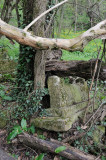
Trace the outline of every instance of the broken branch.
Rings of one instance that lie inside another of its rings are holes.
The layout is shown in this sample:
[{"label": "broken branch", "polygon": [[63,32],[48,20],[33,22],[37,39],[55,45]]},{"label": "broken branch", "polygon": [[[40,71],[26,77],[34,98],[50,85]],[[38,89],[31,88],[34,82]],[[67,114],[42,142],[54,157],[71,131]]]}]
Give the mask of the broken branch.
[{"label": "broken branch", "polygon": [[102,38],[106,37],[106,20],[103,21],[99,23],[95,26],[91,28],[79,36],[75,38],[71,39],[56,39],[44,38],[32,35],[32,34],[16,27],[10,25],[6,23],[0,19],[0,34],[7,36],[7,37],[12,39],[16,41],[21,44],[30,46],[36,49],[44,50],[51,49],[60,49],[60,48],[65,50],[72,51],[83,51],[83,48],[92,40],[98,38]]},{"label": "broken branch", "polygon": [[47,152],[50,152],[56,154],[55,151],[55,149],[59,147],[64,145],[65,147],[66,145],[66,150],[63,151],[58,153],[59,155],[67,158],[71,160],[71,159],[76,160],[95,160],[96,158],[95,156],[85,153],[73,147],[70,147],[68,146],[64,143],[59,142],[59,144],[54,142],[49,141],[40,139],[31,135],[30,135],[26,133],[22,133],[24,134],[17,136],[19,137],[19,141],[26,145],[27,145],[33,148],[37,148]]}]

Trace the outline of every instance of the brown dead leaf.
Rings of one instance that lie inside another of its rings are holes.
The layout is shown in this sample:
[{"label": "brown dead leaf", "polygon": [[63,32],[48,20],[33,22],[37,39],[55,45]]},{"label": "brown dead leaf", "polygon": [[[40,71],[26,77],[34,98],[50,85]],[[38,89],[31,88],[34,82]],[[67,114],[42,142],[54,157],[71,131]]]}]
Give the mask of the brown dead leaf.
[{"label": "brown dead leaf", "polygon": [[85,130],[86,129],[89,127],[85,125],[86,126],[81,126],[81,129]]}]

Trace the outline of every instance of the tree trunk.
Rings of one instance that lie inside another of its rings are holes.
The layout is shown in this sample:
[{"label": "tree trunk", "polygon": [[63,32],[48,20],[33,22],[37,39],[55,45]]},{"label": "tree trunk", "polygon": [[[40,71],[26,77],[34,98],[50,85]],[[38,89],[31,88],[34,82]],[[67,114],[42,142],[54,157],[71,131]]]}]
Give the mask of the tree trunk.
[{"label": "tree trunk", "polygon": [[[66,150],[63,151],[58,153],[59,155],[69,159],[78,160],[78,159],[81,160],[95,160],[96,158],[96,157],[85,153],[73,147],[68,146],[67,147],[65,143],[57,142],[59,141],[53,141],[55,142],[40,139],[36,137],[30,135],[26,133],[25,133],[22,135],[17,136],[19,137],[19,141],[23,143],[28,146],[32,147],[33,148],[37,148],[42,150],[43,151],[50,152],[56,154],[55,151],[55,149],[61,146],[66,146]],[[100,160],[99,158],[98,160]]]},{"label": "tree trunk", "polygon": [[38,85],[39,86],[42,88],[44,88],[45,84],[45,66],[46,56],[46,52],[44,51],[37,50],[35,57],[34,66],[34,89],[37,89]]},{"label": "tree trunk", "polygon": [[[93,73],[96,61],[96,59],[91,59],[93,60],[85,61],[47,61],[46,64],[46,74],[49,75],[56,75],[61,77],[72,76],[78,76],[83,78],[87,80],[88,79],[92,78]],[[99,77],[100,79],[105,81],[106,79],[106,64],[104,63],[102,63],[102,67],[101,68]],[[100,64],[100,60],[99,59],[98,66],[96,74],[98,72],[99,64]],[[96,76],[95,77],[96,79]]]},{"label": "tree trunk", "polygon": [[[38,83],[42,89],[43,87],[44,89],[45,83],[45,65],[46,55],[46,51],[42,51],[36,50],[35,58],[34,63],[34,88],[35,90],[38,86]],[[47,4],[47,0],[36,0],[35,2],[34,0],[33,11],[33,19],[35,19],[37,17],[46,10]],[[44,37],[44,29],[45,17],[43,17],[40,21],[36,22],[38,23],[34,25],[32,29],[35,35],[36,34],[37,36]]]}]

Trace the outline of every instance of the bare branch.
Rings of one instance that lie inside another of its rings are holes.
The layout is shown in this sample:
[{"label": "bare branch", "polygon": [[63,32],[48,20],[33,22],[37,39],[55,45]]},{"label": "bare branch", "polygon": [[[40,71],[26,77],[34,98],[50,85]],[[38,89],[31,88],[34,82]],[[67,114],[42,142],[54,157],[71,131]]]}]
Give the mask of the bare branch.
[{"label": "bare branch", "polygon": [[46,38],[40,37],[33,35],[30,33],[18,28],[13,26],[6,23],[0,19],[0,34],[4,35],[9,38],[14,40],[21,44],[27,45],[32,47],[36,49],[44,50],[51,49],[60,49],[60,48],[65,50],[72,51],[83,51],[83,48],[92,40],[97,38],[101,39],[102,38],[106,38],[106,20],[103,21],[99,23],[95,26],[91,28],[79,36],[75,38],[71,39],[58,39]]},{"label": "bare branch", "polygon": [[24,28],[24,31],[26,31],[36,22],[46,14],[53,10],[53,9],[57,8],[63,4],[69,1],[67,0],[65,0],[61,2],[47,10],[40,15],[35,19],[27,26]]}]

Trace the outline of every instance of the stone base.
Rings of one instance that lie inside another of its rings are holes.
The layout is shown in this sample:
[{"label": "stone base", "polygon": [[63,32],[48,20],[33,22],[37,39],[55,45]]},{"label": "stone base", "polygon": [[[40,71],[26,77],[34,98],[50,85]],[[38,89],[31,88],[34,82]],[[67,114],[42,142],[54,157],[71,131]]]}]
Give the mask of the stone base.
[{"label": "stone base", "polygon": [[40,118],[32,119],[31,122],[33,124],[37,127],[40,128],[44,128],[45,129],[59,132],[60,131],[66,131],[70,129],[73,123],[73,121],[72,120],[68,118],[54,117],[47,117],[43,118]]},{"label": "stone base", "polygon": [[55,76],[52,76],[48,78],[48,87],[50,98],[50,108],[46,109],[46,114],[47,112],[48,117],[42,118],[37,118],[32,120],[32,121],[36,127],[42,128],[54,131],[65,131],[69,130],[72,126],[72,125],[78,118],[78,116],[82,117],[83,115],[84,109],[87,105],[88,93],[88,89],[87,84],[84,79],[80,78],[77,77],[77,79],[72,77],[66,78],[66,79]]}]

